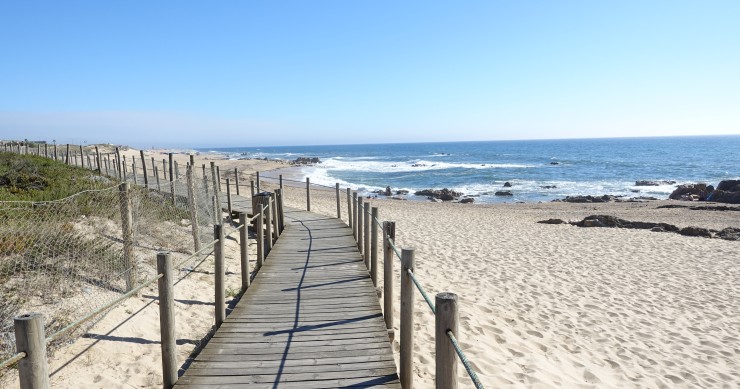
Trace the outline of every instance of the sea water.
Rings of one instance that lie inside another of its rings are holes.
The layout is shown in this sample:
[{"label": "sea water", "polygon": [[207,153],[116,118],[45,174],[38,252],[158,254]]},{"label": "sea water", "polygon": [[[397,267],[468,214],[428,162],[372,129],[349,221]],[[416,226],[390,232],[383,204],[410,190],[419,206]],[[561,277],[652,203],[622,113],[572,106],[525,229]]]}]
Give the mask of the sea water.
[{"label": "sea water", "polygon": [[[300,175],[311,177],[311,182],[331,186],[337,183],[365,193],[390,187],[394,190],[405,189],[413,195],[416,190],[448,188],[475,197],[477,202],[548,201],[576,195],[615,195],[629,197],[649,197],[666,198],[678,184],[702,182],[715,185],[722,180],[740,178],[740,136],[702,136],[698,137],[671,137],[547,140],[385,144],[263,147],[236,147],[199,150],[226,153],[231,158],[263,158],[293,160],[299,157],[319,157],[322,163],[301,168]],[[673,181],[677,183],[655,186],[635,186],[638,180]],[[496,191],[509,191],[514,196],[495,196]],[[508,182],[512,187],[503,187]]]}]

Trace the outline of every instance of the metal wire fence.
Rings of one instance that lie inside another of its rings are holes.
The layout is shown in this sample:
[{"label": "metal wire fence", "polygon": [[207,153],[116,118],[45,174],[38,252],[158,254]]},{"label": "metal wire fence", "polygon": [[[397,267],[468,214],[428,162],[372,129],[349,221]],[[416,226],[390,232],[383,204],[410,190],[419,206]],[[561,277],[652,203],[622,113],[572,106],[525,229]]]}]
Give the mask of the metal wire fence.
[{"label": "metal wire fence", "polygon": [[[14,356],[16,349],[13,324],[14,316],[32,311],[43,314],[47,338],[54,339],[49,350],[82,334],[94,323],[95,319],[68,331],[68,326],[157,276],[156,252],[169,251],[179,258],[180,275],[184,276],[192,266],[210,253],[212,249],[207,249],[194,256],[197,240],[205,247],[213,240],[213,224],[221,218],[220,206],[215,205],[212,182],[200,178],[188,180],[181,175],[172,181],[160,179],[159,189],[156,184],[158,172],[147,169],[148,187],[144,186],[144,171],[132,163],[120,177],[133,185],[115,185],[119,181],[112,162],[107,168],[101,163],[102,172],[112,177],[111,188],[85,191],[63,199],[44,202],[0,202],[0,302],[0,362]],[[85,158],[86,167],[97,170],[96,158]]]}]

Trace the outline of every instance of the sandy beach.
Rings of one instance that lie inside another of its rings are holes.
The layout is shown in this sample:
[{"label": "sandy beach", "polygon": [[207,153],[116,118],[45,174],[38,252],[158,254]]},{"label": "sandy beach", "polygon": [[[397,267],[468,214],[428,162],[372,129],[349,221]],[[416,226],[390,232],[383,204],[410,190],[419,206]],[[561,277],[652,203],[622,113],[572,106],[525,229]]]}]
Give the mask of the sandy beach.
[{"label": "sandy beach", "polygon": [[[588,388],[659,387],[737,387],[740,383],[740,304],[735,297],[740,291],[740,242],[638,230],[537,224],[546,219],[578,220],[593,214],[614,215],[625,219],[710,228],[740,227],[740,211],[702,211],[685,208],[656,208],[677,201],[590,204],[544,203],[483,205],[369,199],[380,211],[380,219],[396,221],[397,246],[416,249],[417,277],[431,296],[442,291],[458,293],[461,313],[460,341],[486,387]],[[162,385],[156,284],[139,298],[131,298],[104,317],[83,337],[57,350],[50,358],[52,387],[121,388],[152,388]],[[212,256],[176,285],[178,360],[183,364],[213,325]],[[434,318],[418,294],[416,312],[415,370],[417,387],[429,388],[434,386]],[[282,163],[261,160],[219,161],[222,173],[237,166],[246,178],[253,171],[286,167]],[[238,244],[233,238],[227,241],[227,289],[239,288]],[[312,210],[336,216],[335,191],[316,189],[312,193]],[[286,186],[286,205],[305,208],[305,189]],[[458,368],[461,387],[472,387],[462,367]],[[3,384],[8,387],[18,387],[12,373]],[[198,156],[196,164],[211,162],[203,158],[218,158],[210,154]],[[346,199],[342,191],[342,214],[346,221]],[[395,311],[395,330],[398,335],[400,313]],[[183,165],[189,156],[178,153],[176,158]],[[250,259],[255,260],[254,247],[250,247]],[[398,340],[393,345],[398,359]],[[154,155],[160,161],[165,154]]]}]

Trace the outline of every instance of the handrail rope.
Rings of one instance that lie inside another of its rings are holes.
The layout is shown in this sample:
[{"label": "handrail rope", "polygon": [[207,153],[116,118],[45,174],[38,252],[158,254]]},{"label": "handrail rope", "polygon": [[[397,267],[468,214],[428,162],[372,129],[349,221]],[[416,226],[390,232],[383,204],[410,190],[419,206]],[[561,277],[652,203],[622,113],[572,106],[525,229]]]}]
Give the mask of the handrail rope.
[{"label": "handrail rope", "polygon": [[450,339],[456,352],[467,372],[473,383],[477,389],[482,389],[484,388],[477,375],[471,366],[469,361],[460,347],[457,340],[451,330],[447,330],[446,333]]},{"label": "handrail rope", "polygon": [[28,356],[25,352],[19,352],[10,358],[0,363],[0,369],[3,369],[13,364],[18,362]]},{"label": "handrail rope", "polygon": [[156,281],[164,275],[161,273],[128,292],[117,299],[99,308],[67,326],[46,338],[46,343],[59,339],[64,334],[84,323],[102,312],[111,308],[128,298],[140,290]]},{"label": "handrail rope", "polygon": [[432,313],[436,315],[436,310],[434,304],[433,304],[423,288],[419,283],[415,277],[414,273],[410,270],[412,269],[407,269],[407,273],[408,273],[412,281],[420,292],[428,305],[432,312]]}]

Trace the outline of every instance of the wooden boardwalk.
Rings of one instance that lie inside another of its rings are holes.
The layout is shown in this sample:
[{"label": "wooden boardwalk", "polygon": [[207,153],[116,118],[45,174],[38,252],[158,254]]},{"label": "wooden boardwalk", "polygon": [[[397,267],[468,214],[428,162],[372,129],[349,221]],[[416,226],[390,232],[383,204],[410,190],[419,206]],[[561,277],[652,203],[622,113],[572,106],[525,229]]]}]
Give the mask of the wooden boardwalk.
[{"label": "wooden boardwalk", "polygon": [[204,387],[295,388],[370,387],[401,388],[377,295],[349,227],[337,219],[304,211],[285,209],[286,228],[252,284],[223,324],[175,385],[180,388]]}]

